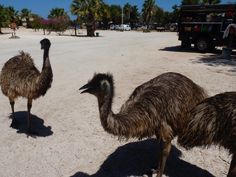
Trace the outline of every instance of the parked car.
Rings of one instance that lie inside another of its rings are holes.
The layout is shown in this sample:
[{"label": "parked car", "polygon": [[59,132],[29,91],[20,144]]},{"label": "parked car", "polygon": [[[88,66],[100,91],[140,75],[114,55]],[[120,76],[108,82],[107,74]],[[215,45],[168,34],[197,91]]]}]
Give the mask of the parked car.
[{"label": "parked car", "polygon": [[111,24],[110,26],[110,30],[118,30],[119,29],[119,25]]},{"label": "parked car", "polygon": [[119,28],[119,30],[124,31],[130,31],[131,29],[131,27],[127,24],[121,24]]},{"label": "parked car", "polygon": [[172,32],[176,32],[178,29],[178,23],[171,23],[169,27],[169,30]]}]

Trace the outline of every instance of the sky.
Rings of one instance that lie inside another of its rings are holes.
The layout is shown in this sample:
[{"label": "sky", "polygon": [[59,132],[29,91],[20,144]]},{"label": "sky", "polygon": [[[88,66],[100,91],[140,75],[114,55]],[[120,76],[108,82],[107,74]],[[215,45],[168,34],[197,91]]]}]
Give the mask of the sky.
[{"label": "sky", "polygon": [[[0,0],[0,4],[6,6],[13,6],[16,10],[21,11],[21,9],[26,8],[30,9],[33,13],[37,14],[45,18],[47,18],[47,17],[49,13],[52,8],[64,8],[66,12],[70,15],[73,20],[75,17],[71,15],[70,11],[70,7],[72,0]],[[104,0],[104,2],[110,5],[110,4],[114,4],[123,6],[124,4],[128,3],[132,5],[137,5],[140,11],[141,11],[144,0]],[[172,6],[176,4],[176,5],[180,5],[181,1],[182,0],[156,0],[156,5],[157,5],[162,8],[166,11],[172,11]],[[236,3],[236,0],[221,0],[221,3],[227,3],[231,2],[232,3]]]}]

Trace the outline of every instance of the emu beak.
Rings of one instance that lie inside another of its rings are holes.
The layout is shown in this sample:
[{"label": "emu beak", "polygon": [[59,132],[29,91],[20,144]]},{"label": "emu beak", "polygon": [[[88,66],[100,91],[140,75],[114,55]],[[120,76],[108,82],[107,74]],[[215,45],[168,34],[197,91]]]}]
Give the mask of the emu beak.
[{"label": "emu beak", "polygon": [[91,86],[88,84],[86,84],[79,89],[80,90],[84,90],[80,93],[82,94],[83,93],[88,93],[89,91],[90,89],[91,91]]}]

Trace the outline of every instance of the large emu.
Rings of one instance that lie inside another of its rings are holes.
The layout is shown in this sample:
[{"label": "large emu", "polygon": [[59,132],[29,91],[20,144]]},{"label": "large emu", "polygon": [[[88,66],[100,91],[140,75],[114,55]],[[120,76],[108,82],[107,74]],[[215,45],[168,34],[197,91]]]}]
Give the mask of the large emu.
[{"label": "large emu", "polygon": [[141,139],[146,137],[150,137],[154,135],[160,140],[160,155],[159,164],[157,170],[157,176],[161,177],[165,167],[165,163],[170,152],[172,139],[180,133],[185,125],[187,112],[191,110],[194,106],[206,97],[204,90],[189,79],[181,74],[169,72],[170,73],[165,73],[137,87],[123,106],[118,114],[114,114],[111,109],[112,107],[112,102],[114,94],[113,77],[109,74],[95,74],[93,78],[87,84],[80,88],[82,90],[81,94],[86,92],[95,95],[98,99],[99,112],[102,126],[108,132],[121,138],[136,138]]},{"label": "large emu", "polygon": [[28,99],[27,109],[28,107],[28,123],[27,127],[29,133],[33,133],[31,129],[31,117],[30,112],[32,105],[32,100],[37,98],[46,94],[47,91],[51,86],[53,75],[49,59],[49,49],[51,44],[48,39],[44,39],[40,41],[41,47],[44,51],[43,58],[43,65],[41,73],[39,71],[35,66],[33,60],[29,54],[21,51],[19,55],[15,56],[7,61],[3,67],[1,72],[0,79],[0,83],[3,94],[8,97],[11,105],[12,110],[13,118],[11,125],[11,127],[17,127],[17,122],[15,118],[14,107],[15,99],[20,96]]},{"label": "large emu", "polygon": [[197,146],[203,146],[207,147],[213,144],[221,146],[229,150],[232,155],[232,159],[228,174],[228,177],[236,177],[236,92],[225,92],[206,99],[200,103],[193,109],[190,111],[189,122],[183,132],[184,134],[180,136],[178,140],[181,145],[188,149]]}]

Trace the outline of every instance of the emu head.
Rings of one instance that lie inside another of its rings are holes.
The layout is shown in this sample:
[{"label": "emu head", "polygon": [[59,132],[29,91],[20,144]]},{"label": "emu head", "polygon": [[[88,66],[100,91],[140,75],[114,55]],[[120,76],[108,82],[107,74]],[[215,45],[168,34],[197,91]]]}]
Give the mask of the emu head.
[{"label": "emu head", "polygon": [[41,47],[41,49],[45,50],[43,49],[49,49],[51,45],[51,43],[49,39],[45,38],[44,39],[40,41]]},{"label": "emu head", "polygon": [[111,74],[107,74],[100,73],[96,74],[95,74],[92,79],[88,81],[88,83],[81,87],[80,90],[84,90],[80,93],[89,93],[94,95],[98,97],[104,96],[107,95],[113,96],[113,76]]}]

